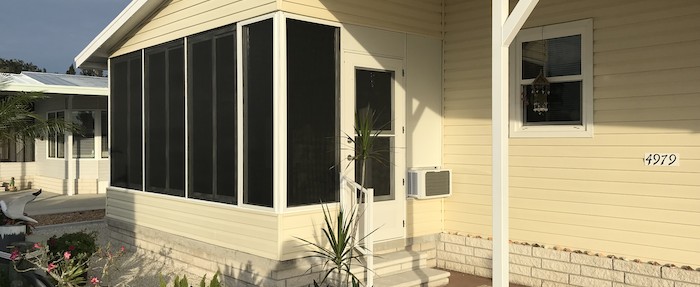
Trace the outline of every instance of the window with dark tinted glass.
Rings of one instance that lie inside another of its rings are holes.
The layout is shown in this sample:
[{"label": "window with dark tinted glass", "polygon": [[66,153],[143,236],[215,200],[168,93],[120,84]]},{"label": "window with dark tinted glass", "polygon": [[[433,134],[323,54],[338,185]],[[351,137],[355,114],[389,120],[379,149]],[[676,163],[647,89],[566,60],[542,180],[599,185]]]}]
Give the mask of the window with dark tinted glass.
[{"label": "window with dark tinted glass", "polygon": [[244,192],[243,199],[246,204],[273,207],[273,20],[269,19],[243,26],[242,36],[243,62],[243,81],[244,92],[243,123],[244,141],[243,146],[244,152],[243,167],[243,186]]},{"label": "window with dark tinted glass", "polygon": [[184,72],[184,50],[183,39],[171,42],[145,50],[145,129],[145,140],[146,152],[145,156],[146,170],[146,190],[154,192],[179,196],[184,196],[185,169],[184,100],[185,93]]},{"label": "window with dark tinted glass", "polygon": [[287,169],[287,198],[288,206],[296,206],[338,201],[338,170],[331,167],[337,167],[338,151],[337,124],[338,80],[338,53],[339,49],[338,28],[329,26],[289,19],[287,23]]},{"label": "window with dark tinted glass", "polygon": [[582,102],[583,88],[581,35],[570,36],[531,41],[522,43],[521,76],[523,80],[536,78],[541,72],[545,76],[550,84],[549,88],[550,92],[547,96],[548,110],[544,112],[534,111],[534,98],[531,85],[523,85],[522,89],[525,96],[523,103],[523,121],[525,125],[582,125]]},{"label": "window with dark tinted glass", "polygon": [[235,26],[228,26],[188,38],[188,115],[189,147],[188,151],[189,161],[189,197],[227,203],[236,203],[237,189],[237,144],[236,67]]},{"label": "window with dark tinted glass", "polygon": [[110,62],[110,101],[112,133],[111,154],[110,164],[111,168],[111,185],[120,187],[141,190],[142,186],[142,80],[142,63],[141,50],[126,55],[113,58]]}]

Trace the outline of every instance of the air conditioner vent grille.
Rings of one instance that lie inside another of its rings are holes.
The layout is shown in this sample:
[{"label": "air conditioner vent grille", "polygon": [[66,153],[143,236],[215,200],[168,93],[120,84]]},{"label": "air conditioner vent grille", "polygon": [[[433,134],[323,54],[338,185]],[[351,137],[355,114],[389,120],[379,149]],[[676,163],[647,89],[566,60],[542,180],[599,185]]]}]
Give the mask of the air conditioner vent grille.
[{"label": "air conditioner vent grille", "polygon": [[408,170],[408,196],[420,199],[436,198],[450,196],[451,194],[451,171],[447,169],[440,169],[436,167],[430,168],[413,168]]},{"label": "air conditioner vent grille", "polygon": [[426,196],[434,196],[447,195],[450,193],[449,186],[450,180],[450,176],[449,171],[443,170],[444,171],[433,172],[429,172],[425,174],[425,186]]}]

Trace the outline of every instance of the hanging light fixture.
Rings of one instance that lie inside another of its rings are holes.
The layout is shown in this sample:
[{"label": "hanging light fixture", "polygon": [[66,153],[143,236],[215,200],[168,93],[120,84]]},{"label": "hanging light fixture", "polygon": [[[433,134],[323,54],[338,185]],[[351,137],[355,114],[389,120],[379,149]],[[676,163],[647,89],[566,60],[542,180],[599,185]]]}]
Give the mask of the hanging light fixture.
[{"label": "hanging light fixture", "polygon": [[531,89],[533,105],[533,111],[539,114],[544,113],[548,111],[548,96],[550,93],[550,84],[544,75],[543,70],[540,70],[540,72],[536,78],[533,81],[531,85]]}]

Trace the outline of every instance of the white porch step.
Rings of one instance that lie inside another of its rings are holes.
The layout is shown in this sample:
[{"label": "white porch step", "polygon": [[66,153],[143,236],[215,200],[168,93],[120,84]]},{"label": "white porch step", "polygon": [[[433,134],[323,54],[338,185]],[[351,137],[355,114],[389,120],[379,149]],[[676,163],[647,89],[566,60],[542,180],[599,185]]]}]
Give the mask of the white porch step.
[{"label": "white porch step", "polygon": [[376,255],[374,257],[374,266],[373,270],[375,275],[375,278],[401,272],[402,271],[417,269],[427,266],[427,255],[423,253],[412,251],[398,251],[392,253]]},{"label": "white porch step", "polygon": [[[427,267],[427,262],[428,256],[424,253],[412,251],[399,251],[385,254],[375,255],[373,271],[367,271],[374,275],[374,287],[432,287],[445,286],[449,281],[449,272],[448,272]],[[354,273],[363,280],[366,274],[363,270],[358,270]]]},{"label": "white porch step", "polygon": [[449,272],[425,267],[425,268],[410,270],[381,277],[375,277],[374,283],[374,287],[433,287],[444,286],[449,283]]}]

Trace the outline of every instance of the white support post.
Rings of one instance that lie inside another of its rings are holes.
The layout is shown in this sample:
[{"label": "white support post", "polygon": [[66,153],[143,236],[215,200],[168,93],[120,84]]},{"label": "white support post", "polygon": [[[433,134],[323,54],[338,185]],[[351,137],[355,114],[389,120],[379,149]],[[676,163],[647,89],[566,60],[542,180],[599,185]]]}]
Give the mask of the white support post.
[{"label": "white support post", "polygon": [[508,148],[509,144],[508,133],[508,45],[503,45],[502,28],[508,15],[508,0],[493,0],[492,31],[492,200],[493,266],[493,287],[507,287],[509,283],[509,248],[508,243],[509,235],[508,231],[509,205],[508,175],[509,157]]},{"label": "white support post", "polygon": [[373,213],[373,209],[374,195],[374,188],[366,189],[366,195],[364,217],[365,231],[363,235],[365,238],[365,247],[367,250],[368,256],[366,256],[366,286],[374,286],[374,253],[373,244],[374,246],[373,232],[374,228],[373,223],[374,214]]},{"label": "white support post", "polygon": [[493,249],[493,278],[492,287],[509,287],[509,149],[509,69],[509,46],[538,2],[538,0],[520,0],[509,18],[509,0],[492,0],[492,207]]}]

